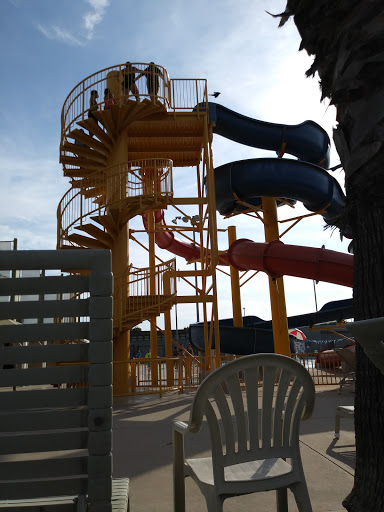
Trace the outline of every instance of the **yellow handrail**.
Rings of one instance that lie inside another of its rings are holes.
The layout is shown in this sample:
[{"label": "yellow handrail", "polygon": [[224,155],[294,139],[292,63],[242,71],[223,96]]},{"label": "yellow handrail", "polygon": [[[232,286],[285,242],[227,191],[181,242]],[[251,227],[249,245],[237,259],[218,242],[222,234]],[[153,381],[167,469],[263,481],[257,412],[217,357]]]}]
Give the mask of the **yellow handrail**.
[{"label": "yellow handrail", "polygon": [[[177,387],[180,391],[185,388],[197,388],[206,374],[202,370],[206,363],[205,358],[200,355],[193,358],[179,356],[170,358],[163,357],[141,358],[137,358],[129,360],[115,360],[114,365],[118,368],[126,367],[130,369],[134,380],[130,394],[142,394],[172,391]],[[314,353],[305,353],[303,354],[292,354],[291,358],[295,359],[308,369],[316,386],[339,386],[341,381],[350,375],[350,371],[340,362],[336,359],[327,365],[319,366],[316,361],[318,354]],[[228,362],[242,356],[230,355],[220,355],[220,366],[227,364]],[[157,365],[158,382],[154,386],[151,373]],[[168,369],[171,364],[172,379],[167,378],[169,374]],[[212,356],[210,368],[214,368],[214,359]]]},{"label": "yellow handrail", "polygon": [[137,197],[151,197],[155,205],[162,198],[165,202],[173,196],[172,160],[155,158],[150,159],[130,161],[126,163],[106,168],[105,171],[98,171],[83,179],[73,180],[71,189],[67,191],[60,201],[57,211],[57,236],[58,246],[62,246],[62,242],[68,237],[73,229],[82,225],[93,215],[103,216],[108,208],[113,208],[121,210],[127,207],[127,200]]},{"label": "yellow handrail", "polygon": [[160,101],[166,108],[172,111],[206,111],[208,100],[206,79],[170,79],[167,70],[163,67],[156,64],[153,73],[149,75],[149,63],[131,63],[135,73],[135,80],[136,89],[128,90],[124,88],[123,84],[125,64],[120,64],[103,69],[87,77],[74,87],[68,95],[64,102],[61,114],[61,140],[64,141],[66,135],[77,121],[84,119],[89,108],[89,99],[91,90],[97,91],[97,109],[104,109],[104,89],[109,89],[113,97],[113,103],[124,106],[129,100],[151,98],[147,77],[153,75],[152,80],[158,81],[158,91],[156,91],[156,101]]},{"label": "yellow handrail", "polygon": [[115,310],[114,315],[114,319],[117,324],[116,326],[129,319],[145,317],[148,311],[158,308],[164,303],[169,303],[176,294],[176,278],[171,276],[170,281],[170,287],[166,295],[164,288],[164,273],[172,271],[173,276],[175,275],[176,264],[176,260],[174,259],[157,265],[153,267],[144,268],[135,270],[129,269],[128,275],[118,276],[114,278],[114,304],[120,308],[120,311]]},{"label": "yellow handrail", "polygon": [[171,159],[164,159],[154,158],[145,160],[133,161],[112,167],[108,169],[106,181],[108,193],[106,200],[107,205],[117,207],[121,204],[125,207],[125,199],[130,198],[148,196],[152,197],[155,202],[162,197],[172,197],[173,193],[172,167],[173,163]]}]

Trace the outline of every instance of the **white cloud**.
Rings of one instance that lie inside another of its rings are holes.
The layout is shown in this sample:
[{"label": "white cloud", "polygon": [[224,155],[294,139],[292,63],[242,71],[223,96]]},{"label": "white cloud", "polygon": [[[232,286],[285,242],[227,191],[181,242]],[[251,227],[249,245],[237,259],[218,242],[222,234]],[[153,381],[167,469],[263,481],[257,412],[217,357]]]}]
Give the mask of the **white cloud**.
[{"label": "white cloud", "polygon": [[59,27],[54,25],[50,28],[43,27],[41,24],[37,24],[37,28],[43,35],[49,39],[54,40],[68,44],[74,46],[82,46],[85,44],[68,31]]},{"label": "white cloud", "polygon": [[87,32],[87,39],[89,40],[93,38],[95,25],[99,24],[103,19],[105,10],[109,5],[109,0],[87,0],[87,2],[92,8],[92,10],[87,12],[83,17],[84,21],[84,25]]},{"label": "white cloud", "polygon": [[61,174],[61,167],[57,160],[49,157],[44,158],[30,151],[16,156],[12,149],[12,157],[5,156],[0,153],[0,177],[2,185],[0,192],[0,240],[9,240],[17,237],[20,242],[19,249],[37,249],[46,248],[53,249],[56,245],[56,209],[61,197],[66,191],[68,186]]},{"label": "white cloud", "polygon": [[85,0],[90,7],[83,17],[83,27],[85,30],[85,39],[76,37],[72,32],[55,24],[49,27],[46,27],[40,24],[36,25],[37,29],[47,38],[51,40],[55,40],[72,46],[83,46],[87,43],[85,42],[93,39],[94,35],[95,26],[102,22],[106,9],[109,5],[109,0]]}]

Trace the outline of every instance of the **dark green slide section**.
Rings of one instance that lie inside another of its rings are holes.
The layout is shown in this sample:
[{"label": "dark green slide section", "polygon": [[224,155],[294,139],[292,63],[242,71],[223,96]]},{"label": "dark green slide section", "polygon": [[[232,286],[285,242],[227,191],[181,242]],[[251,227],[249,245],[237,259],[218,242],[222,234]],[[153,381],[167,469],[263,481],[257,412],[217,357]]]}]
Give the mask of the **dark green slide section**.
[{"label": "dark green slide section", "polygon": [[330,156],[330,140],[325,130],[315,122],[309,120],[297,125],[287,125],[264,122],[242,115],[214,102],[209,102],[209,120],[214,123],[213,132],[226,138],[244,145],[261,149],[271,150],[277,153],[284,152],[294,156],[301,160],[315,164],[325,168],[329,168]]}]

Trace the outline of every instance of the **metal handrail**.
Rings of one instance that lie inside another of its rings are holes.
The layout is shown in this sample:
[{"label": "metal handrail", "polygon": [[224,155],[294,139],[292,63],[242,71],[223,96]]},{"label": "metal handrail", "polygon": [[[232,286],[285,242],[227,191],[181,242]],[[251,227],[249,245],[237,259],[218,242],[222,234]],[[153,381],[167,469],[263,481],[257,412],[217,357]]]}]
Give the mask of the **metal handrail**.
[{"label": "metal handrail", "polygon": [[[191,388],[197,388],[205,376],[204,368],[208,365],[205,357],[199,355],[192,358],[180,356],[169,358],[164,357],[138,358],[127,360],[114,360],[114,366],[121,368],[128,367],[131,376],[132,388],[130,394],[163,393],[177,388],[181,391]],[[348,370],[340,366],[335,365],[323,368],[317,368],[316,361],[317,353],[298,353],[290,356],[307,368],[316,386],[339,386],[341,381],[349,374]],[[229,355],[220,355],[220,367],[241,356]],[[216,361],[212,356],[208,367],[214,369]],[[152,379],[154,373],[158,376],[157,380]],[[169,367],[171,367],[171,378],[169,378]]]},{"label": "metal handrail", "polygon": [[[114,302],[115,306],[114,317],[115,326],[120,326],[124,319],[129,319],[130,315],[134,315],[142,313],[144,317],[149,309],[160,307],[160,305],[176,296],[176,279],[175,275],[176,265],[176,258],[155,266],[135,270],[129,269],[128,274],[114,277]],[[165,294],[164,278],[165,274],[170,272],[169,287]]]},{"label": "metal handrail", "polygon": [[154,204],[161,199],[166,201],[173,195],[172,160],[154,158],[152,159],[130,161],[124,164],[109,167],[101,172],[97,171],[85,179],[73,181],[73,185],[60,200],[57,210],[57,234],[58,246],[70,233],[72,228],[80,226],[92,215],[102,216],[106,213],[106,209],[112,207],[121,211],[127,206],[127,200],[137,197],[152,197]]},{"label": "metal handrail", "polygon": [[[176,269],[176,259],[174,258],[166,262],[161,263],[152,267],[142,268],[130,271],[128,275],[128,281],[129,291],[126,296],[132,297],[141,296],[164,295],[165,293],[164,289],[163,274],[166,272],[172,272],[170,280],[170,287],[169,294],[172,295],[176,293],[176,278],[173,274]],[[154,285],[150,282],[155,276]]]},{"label": "metal handrail", "polygon": [[[99,177],[89,181],[88,184],[78,189],[74,188],[69,189],[60,201],[57,210],[57,241],[58,247],[62,246],[62,241],[70,234],[70,230],[76,226],[83,226],[84,220],[92,215],[96,215],[101,216],[105,214],[106,206],[102,202],[98,202],[98,197],[88,195],[95,192],[97,187],[105,186],[105,179],[101,178],[99,173],[97,173]],[[100,198],[102,193],[100,189]]]},{"label": "metal handrail", "polygon": [[108,192],[106,200],[106,204],[110,207],[114,206],[120,209],[122,204],[125,208],[125,200],[129,198],[149,196],[156,202],[161,198],[172,197],[173,193],[173,185],[172,170],[173,162],[169,159],[152,158],[144,160],[132,161],[108,168],[106,183]]},{"label": "metal handrail", "polygon": [[[61,114],[61,140],[65,140],[65,134],[69,132],[77,121],[84,120],[85,116],[89,109],[89,98],[91,90],[96,90],[98,94],[97,108],[102,110],[105,105],[104,98],[104,91],[107,87],[112,93],[114,103],[122,105],[131,99],[136,99],[135,92],[124,90],[122,83],[125,64],[121,64],[102,69],[84,79],[71,90],[64,102]],[[208,105],[207,86],[206,79],[170,79],[167,70],[156,63],[153,75],[159,81],[159,89],[156,95],[156,100],[161,102],[168,109],[175,112],[189,110],[200,111],[206,111]],[[145,63],[131,63],[132,67],[137,68],[135,84],[138,90],[138,99],[150,98],[146,80],[149,64]]]}]

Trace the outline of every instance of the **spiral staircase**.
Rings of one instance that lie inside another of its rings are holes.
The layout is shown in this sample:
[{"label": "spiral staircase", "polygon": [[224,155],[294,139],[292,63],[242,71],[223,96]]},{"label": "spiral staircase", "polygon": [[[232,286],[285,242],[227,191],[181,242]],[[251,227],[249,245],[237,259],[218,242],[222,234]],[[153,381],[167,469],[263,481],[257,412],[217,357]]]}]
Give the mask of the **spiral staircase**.
[{"label": "spiral staircase", "polygon": [[[172,167],[198,166],[201,161],[207,123],[207,108],[193,108],[203,103],[207,104],[206,84],[186,83],[190,90],[195,91],[190,100],[177,93],[179,83],[170,81],[164,68],[162,76],[164,84],[156,99],[146,97],[145,90],[140,96],[141,102],[131,96],[118,96],[109,110],[104,110],[101,102],[98,110],[92,113],[97,120],[87,117],[87,100],[91,89],[98,89],[100,98],[105,85],[110,86],[109,77],[113,73],[121,72],[122,65],[91,76],[75,87],[64,104],[62,115],[62,132],[60,148],[60,161],[63,166],[64,176],[69,178],[71,186],[58,205],[58,221],[57,248],[62,249],[90,248],[90,249],[111,249],[114,278],[114,338],[145,320],[153,319],[171,308],[176,300],[175,259],[140,270],[129,266],[127,224],[134,217],[165,208],[175,202],[172,180]],[[168,286],[164,287],[165,274],[168,280]],[[204,92],[197,95],[199,88]],[[176,106],[179,100],[181,107]]]}]

